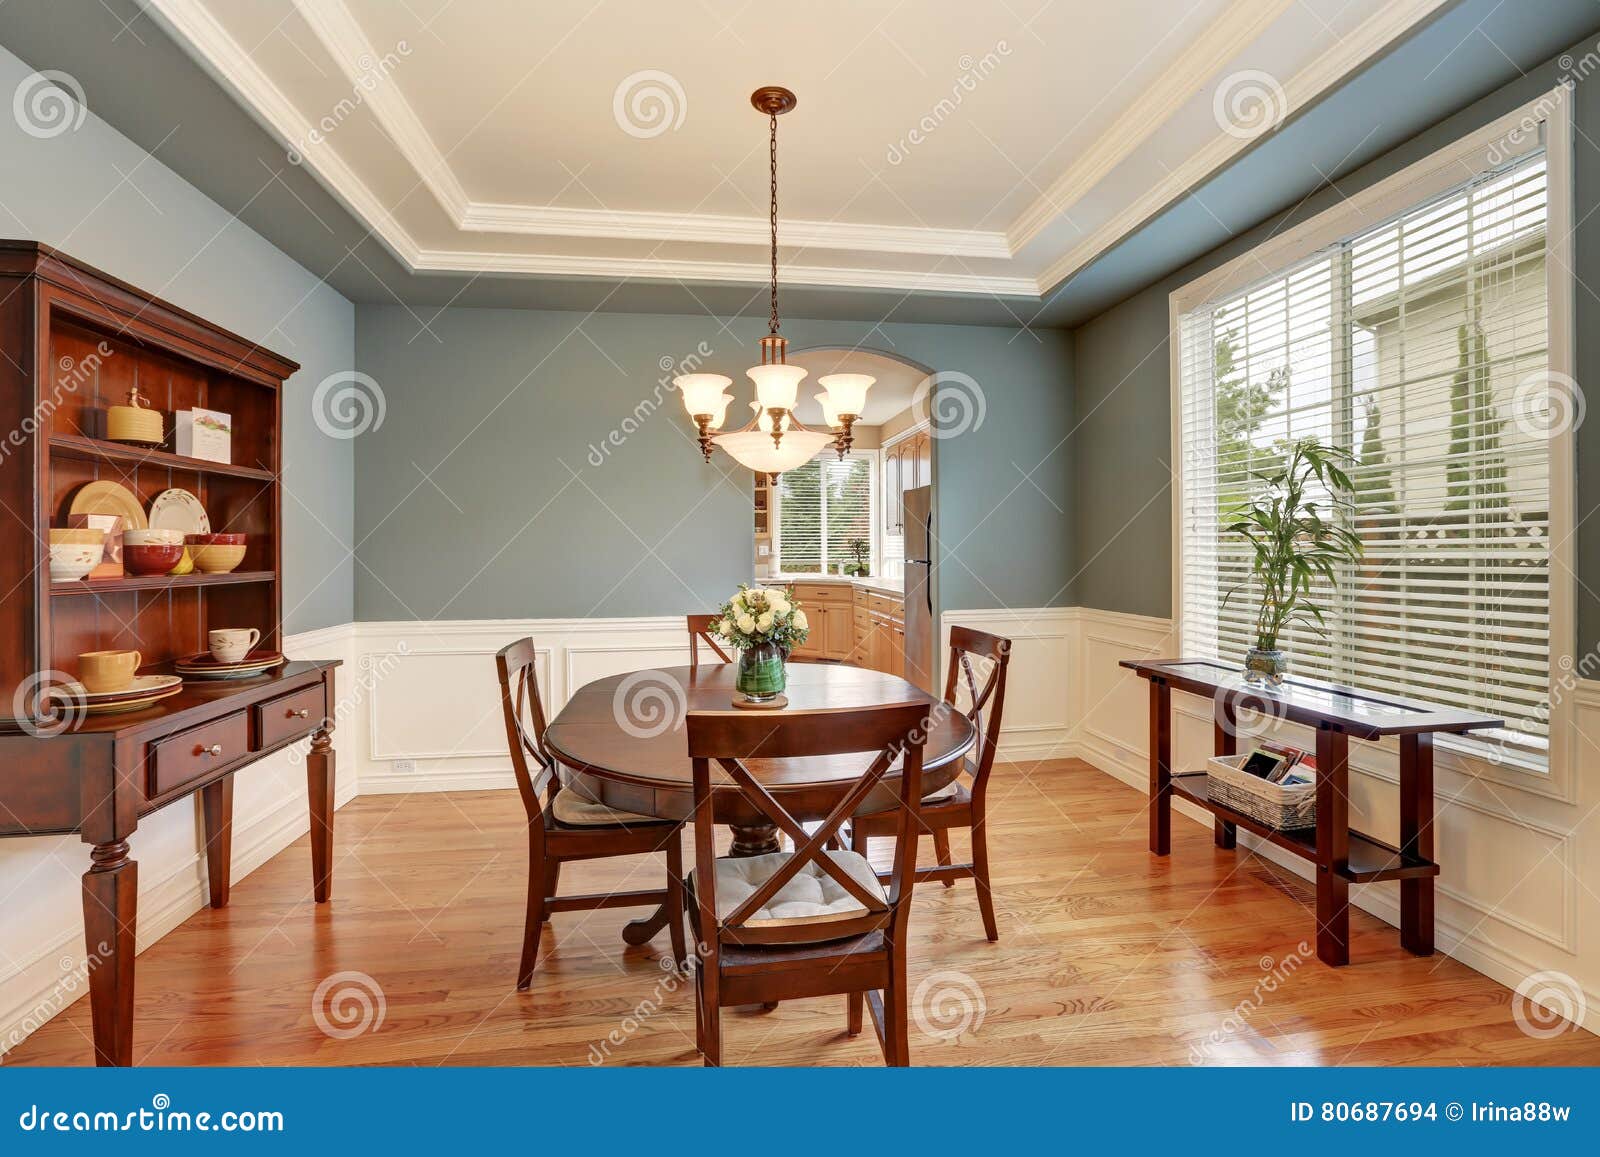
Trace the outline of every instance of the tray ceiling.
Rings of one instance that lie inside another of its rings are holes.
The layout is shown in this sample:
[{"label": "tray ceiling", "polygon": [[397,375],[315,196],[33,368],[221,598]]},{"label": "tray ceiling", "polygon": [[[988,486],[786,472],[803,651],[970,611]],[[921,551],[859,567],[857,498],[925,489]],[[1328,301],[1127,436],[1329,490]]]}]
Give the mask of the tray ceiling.
[{"label": "tray ceiling", "polygon": [[1439,9],[1445,0],[1124,0],[1114,7],[1088,1],[826,0],[783,8],[560,0],[146,0],[148,10],[409,268],[421,273],[653,279],[759,286],[767,279],[766,125],[747,100],[757,86],[779,82],[797,91],[799,107],[779,122],[781,235],[784,284],[1033,298],[1049,290]]}]

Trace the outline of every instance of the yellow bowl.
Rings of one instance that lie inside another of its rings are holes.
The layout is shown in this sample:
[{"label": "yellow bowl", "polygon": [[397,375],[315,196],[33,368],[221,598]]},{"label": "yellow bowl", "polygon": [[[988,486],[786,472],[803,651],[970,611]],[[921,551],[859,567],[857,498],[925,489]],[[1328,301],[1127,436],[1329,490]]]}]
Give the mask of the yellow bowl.
[{"label": "yellow bowl", "polygon": [[195,569],[195,564],[189,547],[185,547],[184,552],[178,564],[168,574],[178,576],[192,574]]},{"label": "yellow bowl", "polygon": [[246,545],[191,544],[188,548],[194,567],[203,573],[210,574],[219,574],[231,572],[242,563],[247,549]]}]

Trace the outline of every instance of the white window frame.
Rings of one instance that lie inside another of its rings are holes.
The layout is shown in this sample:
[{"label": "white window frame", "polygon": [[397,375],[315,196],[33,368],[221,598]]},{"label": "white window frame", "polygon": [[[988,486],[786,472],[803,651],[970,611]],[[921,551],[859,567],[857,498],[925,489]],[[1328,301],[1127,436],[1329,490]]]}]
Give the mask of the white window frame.
[{"label": "white window frame", "polygon": [[[1553,380],[1572,381],[1575,369],[1573,244],[1572,85],[1565,81],[1555,89],[1175,290],[1169,297],[1169,343],[1172,420],[1172,620],[1180,654],[1186,652],[1182,631],[1182,593],[1184,588],[1182,327],[1187,315],[1337,243],[1375,227],[1484,172],[1542,148],[1546,152],[1548,373]],[[1574,431],[1561,428],[1550,438],[1550,690],[1548,763],[1511,756],[1491,761],[1480,749],[1443,735],[1437,737],[1441,765],[1468,775],[1569,802],[1576,800],[1573,686],[1576,652],[1573,494],[1576,474]]]},{"label": "white window frame", "polygon": [[[846,457],[862,459],[869,461],[869,524],[871,528],[869,560],[870,574],[875,577],[881,576],[882,552],[880,518],[882,487],[882,457],[880,448],[853,449],[846,452]],[[769,511],[772,551],[770,562],[770,577],[801,581],[809,577],[834,577],[825,572],[818,574],[786,573],[782,569],[782,551],[781,478],[780,482],[772,487]],[[816,456],[835,455],[836,451],[829,447]]]}]

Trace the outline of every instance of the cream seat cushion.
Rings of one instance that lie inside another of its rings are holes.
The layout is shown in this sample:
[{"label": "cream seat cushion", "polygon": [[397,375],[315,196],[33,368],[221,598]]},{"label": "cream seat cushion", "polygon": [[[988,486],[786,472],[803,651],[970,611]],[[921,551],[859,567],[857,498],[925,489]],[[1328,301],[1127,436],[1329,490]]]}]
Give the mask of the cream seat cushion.
[{"label": "cream seat cushion", "polygon": [[927,803],[944,801],[953,797],[958,793],[961,781],[957,778],[952,780],[949,784],[935,792],[924,796],[922,802]]},{"label": "cream seat cushion", "polygon": [[551,810],[557,822],[571,826],[591,826],[614,825],[635,826],[661,823],[661,820],[613,808],[586,798],[570,788],[566,788],[555,795]]},{"label": "cream seat cushion", "polygon": [[[865,914],[868,910],[815,860],[808,863],[747,921],[747,927],[849,919]],[[720,920],[729,917],[747,898],[793,856],[793,852],[776,852],[750,857],[719,857],[715,862],[716,909]],[[871,895],[882,897],[887,908],[886,893],[866,858],[858,853],[843,850],[824,852]]]}]

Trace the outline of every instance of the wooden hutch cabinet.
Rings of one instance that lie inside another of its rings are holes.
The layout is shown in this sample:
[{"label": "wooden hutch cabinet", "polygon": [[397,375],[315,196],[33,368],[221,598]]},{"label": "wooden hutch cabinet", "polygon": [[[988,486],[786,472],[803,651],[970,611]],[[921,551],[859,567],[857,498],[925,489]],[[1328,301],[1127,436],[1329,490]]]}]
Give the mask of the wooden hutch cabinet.
[{"label": "wooden hutch cabinet", "polygon": [[[208,630],[225,627],[258,628],[261,648],[282,649],[281,390],[298,365],[34,241],[0,241],[0,585],[0,837],[76,832],[91,848],[82,886],[96,1060],[101,1065],[131,1064],[137,876],[128,841],[143,816],[198,793],[202,799],[211,905],[221,908],[229,896],[233,773],[266,755],[311,736],[307,765],[315,899],[330,895],[335,761],[331,741],[335,662],[294,661],[252,678],[185,683],[173,697],[124,714],[59,713],[44,697],[47,686],[76,676],[78,654],[107,649],[140,651],[143,674],[171,673],[174,660],[206,651]],[[88,483],[109,480],[123,485],[145,506],[169,487],[189,490],[204,506],[214,531],[247,534],[245,560],[232,572],[50,580],[47,529],[64,525],[73,495]],[[173,453],[172,413],[198,406],[232,415],[231,462],[205,461]],[[106,408],[124,404],[134,385],[162,415],[166,442],[152,449],[105,440]]]}]

